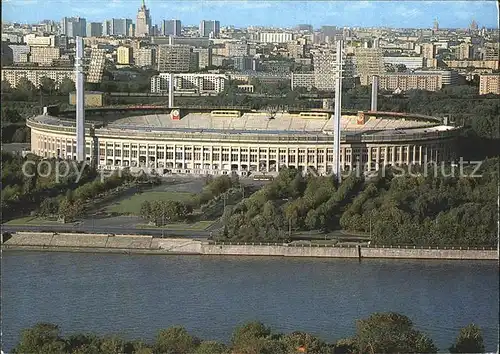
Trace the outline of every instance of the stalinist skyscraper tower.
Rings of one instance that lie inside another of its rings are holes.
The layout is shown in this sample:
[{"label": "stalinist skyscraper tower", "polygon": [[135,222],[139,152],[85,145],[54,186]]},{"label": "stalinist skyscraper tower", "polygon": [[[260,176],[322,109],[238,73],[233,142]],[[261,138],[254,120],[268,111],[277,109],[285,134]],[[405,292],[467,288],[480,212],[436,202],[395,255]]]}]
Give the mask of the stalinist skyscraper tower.
[{"label": "stalinist skyscraper tower", "polygon": [[136,25],[136,29],[135,33],[136,37],[145,37],[150,35],[152,27],[151,24],[150,10],[146,8],[146,6],[144,0],[143,0],[141,6],[138,11]]}]

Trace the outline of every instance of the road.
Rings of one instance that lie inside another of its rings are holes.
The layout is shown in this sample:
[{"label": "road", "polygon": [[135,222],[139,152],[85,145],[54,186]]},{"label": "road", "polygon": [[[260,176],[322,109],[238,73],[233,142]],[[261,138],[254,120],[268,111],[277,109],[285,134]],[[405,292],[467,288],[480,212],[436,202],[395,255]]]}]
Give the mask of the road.
[{"label": "road", "polygon": [[96,233],[103,234],[122,234],[149,235],[155,237],[176,237],[201,239],[208,238],[210,235],[211,231],[185,230],[166,230],[162,231],[161,229],[142,229],[132,228],[129,226],[94,226],[94,227],[86,225],[55,225],[39,226],[35,225],[31,226],[19,226],[1,225],[0,228],[2,232],[59,232],[59,233],[66,232]]}]

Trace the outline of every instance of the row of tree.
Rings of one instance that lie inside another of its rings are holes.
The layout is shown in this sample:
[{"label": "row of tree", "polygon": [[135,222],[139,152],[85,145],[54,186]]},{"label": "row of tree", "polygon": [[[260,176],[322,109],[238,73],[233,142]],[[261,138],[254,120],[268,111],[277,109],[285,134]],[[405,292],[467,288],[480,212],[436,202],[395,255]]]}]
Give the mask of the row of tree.
[{"label": "row of tree", "polygon": [[142,202],[140,210],[140,215],[143,219],[156,226],[162,226],[170,223],[186,221],[193,211],[192,206],[189,204],[178,201],[168,200],[164,201],[160,200],[154,200],[152,201],[146,201]]},{"label": "row of tree", "polygon": [[[356,322],[356,332],[353,337],[339,340],[335,343],[328,343],[308,333],[298,331],[287,334],[277,333],[259,322],[250,322],[235,329],[229,345],[214,341],[205,341],[191,335],[183,327],[173,327],[159,331],[153,344],[149,344],[141,341],[128,341],[116,336],[101,337],[94,334],[74,334],[67,337],[62,337],[58,326],[46,323],[41,323],[23,331],[19,342],[12,353],[41,353],[45,354],[72,353],[121,354],[125,353],[150,354],[229,354],[233,353],[250,354],[288,354],[297,353],[320,354],[355,353],[437,353],[437,347],[427,335],[416,329],[409,317],[396,313],[376,313],[367,318]],[[455,341],[448,350],[452,353],[482,353],[485,349],[481,329],[472,323],[461,329]]]},{"label": "row of tree", "polygon": [[496,242],[495,232],[496,208],[496,191],[498,180],[498,158],[483,162],[481,178],[463,177],[424,176],[397,176],[393,170],[381,171],[378,176],[366,180],[353,173],[338,186],[333,177],[303,176],[300,171],[292,169],[282,169],[278,177],[259,191],[244,199],[233,208],[225,212],[223,218],[225,229],[217,238],[222,241],[228,240],[280,242],[285,240],[292,231],[315,230],[325,232],[341,228],[349,231],[362,232],[371,235],[373,244],[384,245],[448,246],[494,246]]}]

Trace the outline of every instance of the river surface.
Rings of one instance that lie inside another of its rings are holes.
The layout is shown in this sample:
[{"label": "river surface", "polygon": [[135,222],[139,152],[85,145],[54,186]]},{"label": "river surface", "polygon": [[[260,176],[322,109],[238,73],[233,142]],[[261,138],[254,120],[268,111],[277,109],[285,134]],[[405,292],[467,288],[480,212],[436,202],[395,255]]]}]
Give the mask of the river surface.
[{"label": "river surface", "polygon": [[427,333],[442,350],[446,350],[457,336],[459,328],[473,322],[483,329],[487,350],[495,352],[498,339],[499,305],[498,263],[493,262],[388,260],[362,260],[291,258],[127,255],[4,251],[2,257],[2,311],[3,349],[9,351],[16,345],[21,330],[42,321],[58,324],[65,335],[76,332],[94,332],[98,334],[119,334],[128,339],[152,340],[159,329],[179,324],[201,338],[228,342],[234,327],[248,321],[258,320],[281,332],[301,330],[315,334],[329,342],[355,334],[355,319],[365,318],[374,312],[395,311],[409,316],[418,328]]}]

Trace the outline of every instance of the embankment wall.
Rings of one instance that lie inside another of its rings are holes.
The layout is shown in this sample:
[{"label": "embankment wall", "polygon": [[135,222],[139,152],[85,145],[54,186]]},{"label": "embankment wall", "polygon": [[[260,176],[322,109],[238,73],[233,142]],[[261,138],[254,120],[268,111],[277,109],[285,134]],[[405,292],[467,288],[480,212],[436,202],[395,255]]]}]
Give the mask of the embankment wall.
[{"label": "embankment wall", "polygon": [[27,232],[18,232],[2,244],[2,248],[9,249],[40,250],[90,252],[115,252],[120,251],[134,253],[171,254],[223,255],[240,256],[267,256],[300,257],[347,258],[359,258],[432,259],[483,260],[498,260],[498,250],[486,249],[440,249],[432,248],[353,246],[347,247],[316,245],[266,244],[249,244],[213,243],[191,239],[160,239],[149,236],[131,235],[79,234],[62,234]]}]

